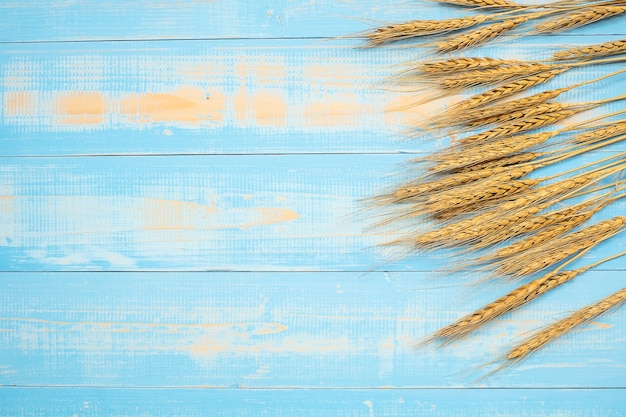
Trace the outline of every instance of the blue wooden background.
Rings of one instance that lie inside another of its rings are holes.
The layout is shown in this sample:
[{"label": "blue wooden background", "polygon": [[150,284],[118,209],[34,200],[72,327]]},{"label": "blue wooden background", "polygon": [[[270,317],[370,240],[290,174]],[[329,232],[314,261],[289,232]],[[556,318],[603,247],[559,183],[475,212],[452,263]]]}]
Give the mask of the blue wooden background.
[{"label": "blue wooden background", "polygon": [[[178,0],[98,1],[12,0],[0,4],[0,416],[169,416],[174,415],[259,416],[474,416],[626,416],[626,309],[610,314],[561,339],[525,361],[477,383],[485,365],[539,327],[623,287],[626,259],[612,261],[446,349],[413,349],[411,343],[518,285],[497,281],[487,287],[471,284],[481,275],[472,271],[452,276],[436,273],[449,261],[441,254],[421,254],[390,262],[372,247],[395,237],[400,232],[368,229],[361,199],[393,184],[408,158],[441,145],[433,139],[405,140],[399,133],[421,110],[401,107],[413,98],[380,85],[403,62],[424,54],[418,49],[363,50],[358,39],[326,39],[361,31],[376,23],[416,18],[442,18],[466,13],[458,9],[416,1],[266,0]],[[483,54],[542,57],[560,46],[618,39],[626,33],[623,17],[565,35],[511,40],[481,49]],[[624,91],[625,75],[571,91],[563,99],[576,102],[607,98]],[[612,65],[573,70],[549,83],[549,88],[593,78],[622,67]],[[581,265],[625,249],[625,236],[601,244],[577,264]],[[618,145],[553,168],[561,171],[626,148]],[[603,211],[598,218],[624,213],[625,203],[620,202]],[[622,102],[588,112],[588,117],[625,108]]]}]

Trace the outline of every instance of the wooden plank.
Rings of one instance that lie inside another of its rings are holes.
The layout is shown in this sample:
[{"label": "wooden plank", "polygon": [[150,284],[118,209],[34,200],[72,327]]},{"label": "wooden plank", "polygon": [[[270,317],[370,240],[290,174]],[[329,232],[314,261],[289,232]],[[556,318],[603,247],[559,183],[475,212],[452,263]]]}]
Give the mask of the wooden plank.
[{"label": "wooden plank", "polygon": [[[0,158],[0,270],[226,270],[249,271],[311,270],[366,271],[371,269],[432,271],[443,268],[449,261],[443,254],[419,254],[393,263],[374,246],[406,235],[407,228],[367,228],[380,218],[377,211],[362,212],[369,206],[360,201],[398,181],[389,177],[407,157],[400,155],[310,155],[260,156],[83,157],[49,158]],[[625,237],[619,236],[593,251],[588,260],[618,251]],[[559,171],[574,168],[605,155],[591,154],[558,166]],[[623,213],[625,203],[621,200],[599,213],[598,219]],[[615,265],[626,268],[626,260],[619,260]],[[552,171],[538,171],[538,177]]]},{"label": "wooden plank", "polygon": [[450,387],[533,388],[556,388],[623,387],[623,370],[626,363],[626,307],[604,316],[558,340],[521,363],[480,381],[481,377],[494,368],[493,362],[539,327],[624,287],[620,272],[592,271],[512,314],[503,317],[464,340],[440,349],[432,345],[416,351],[413,343],[510,290],[518,283],[494,281],[489,287],[470,285],[469,277],[437,277],[427,273],[116,273],[4,273],[0,278],[0,385],[7,386],[207,387],[272,388],[281,387],[320,388]]},{"label": "wooden plank", "polygon": [[[202,154],[418,152],[434,148],[433,132],[426,133],[425,140],[408,141],[403,134],[409,124],[449,103],[452,99],[415,107],[416,93],[399,94],[380,84],[411,56],[406,50],[357,50],[354,42],[329,42],[305,40],[249,40],[233,41],[20,44],[0,46],[0,156],[147,154]],[[478,54],[538,58],[537,49],[549,54],[557,44],[604,41],[609,38],[599,36],[588,39],[562,37],[537,39],[532,43],[516,41],[514,52],[500,45],[485,48]],[[622,74],[599,83],[581,87],[560,97],[565,101],[582,102],[613,97],[626,76]],[[615,64],[570,70],[545,87],[555,88],[598,77],[621,67]],[[624,109],[624,103],[618,102],[589,111],[584,117]]]},{"label": "wooden plank", "polygon": [[[14,0],[0,2],[0,41],[6,42],[162,39],[233,38],[276,38],[344,36],[367,29],[373,25],[419,18],[436,19],[468,15],[468,11],[461,8],[443,6],[426,1],[399,2],[394,0],[377,1],[373,0],[348,1],[338,0],[311,1],[307,0],[274,0],[262,2],[252,2],[245,0],[216,0],[208,1],[186,0],[137,0],[131,4],[121,0],[102,2],[93,0],[81,1],[35,0]],[[578,31],[577,33],[623,34],[623,19],[617,18]]]},{"label": "wooden plank", "polygon": [[238,390],[147,389],[47,388],[5,388],[0,391],[0,410],[6,417],[25,417],[45,415],[70,415],[84,417],[94,416],[105,417],[122,416],[164,417],[175,415],[182,415],[192,417],[210,415],[217,417],[235,416],[240,417],[267,415],[282,417],[301,416],[334,417],[352,416],[357,417],[386,416],[405,417],[433,416],[464,417],[480,415],[496,415],[500,417],[561,417],[588,416],[619,417],[623,415],[623,389],[581,390],[427,390]]}]

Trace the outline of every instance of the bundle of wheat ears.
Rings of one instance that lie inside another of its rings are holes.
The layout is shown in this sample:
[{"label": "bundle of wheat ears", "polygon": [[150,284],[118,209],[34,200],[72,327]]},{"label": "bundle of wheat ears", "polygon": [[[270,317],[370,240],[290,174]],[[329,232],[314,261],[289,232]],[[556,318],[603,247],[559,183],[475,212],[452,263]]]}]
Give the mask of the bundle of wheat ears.
[{"label": "bundle of wheat ears", "polygon": [[[427,48],[429,57],[408,64],[389,81],[403,89],[428,91],[427,98],[415,103],[421,105],[443,97],[453,98],[445,108],[414,122],[409,135],[434,134],[440,139],[449,139],[447,147],[410,161],[411,178],[369,201],[385,213],[377,225],[403,232],[402,237],[383,245],[406,252],[444,249],[458,258],[456,270],[471,267],[486,274],[485,280],[500,277],[530,280],[514,290],[429,336],[421,343],[438,342],[443,345],[464,337],[483,325],[526,304],[595,267],[625,254],[615,253],[595,263],[569,270],[565,268],[600,244],[626,230],[626,216],[597,220],[594,216],[626,195],[622,177],[626,164],[626,152],[609,152],[593,160],[591,152],[626,140],[626,110],[600,113],[603,106],[626,99],[626,94],[588,102],[559,101],[555,99],[596,84],[611,84],[611,90],[622,87],[617,81],[626,68],[560,88],[542,89],[543,85],[569,71],[585,67],[600,69],[605,65],[626,62],[626,39],[562,49],[542,59],[526,60],[487,56],[458,56],[460,52],[506,35],[507,40],[529,35],[558,33],[609,19],[626,21],[626,1],[563,0],[541,5],[525,5],[507,0],[434,0],[439,3],[463,7],[468,16],[444,20],[417,20],[391,24],[359,34],[368,47],[381,47],[392,43]],[[523,359],[571,329],[626,302],[626,288],[542,329],[504,355],[499,369]],[[542,176],[537,171],[550,165],[553,173],[558,164],[584,154],[586,162],[573,169]],[[593,118],[585,112],[594,108]]]}]

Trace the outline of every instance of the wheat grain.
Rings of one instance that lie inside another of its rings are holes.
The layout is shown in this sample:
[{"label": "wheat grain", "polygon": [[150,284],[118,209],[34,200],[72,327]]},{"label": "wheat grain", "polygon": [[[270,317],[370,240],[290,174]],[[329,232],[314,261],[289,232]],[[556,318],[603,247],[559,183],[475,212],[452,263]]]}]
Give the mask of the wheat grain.
[{"label": "wheat grain", "polygon": [[578,134],[574,137],[573,142],[578,143],[595,143],[602,140],[611,138],[615,137],[619,135],[626,134],[626,121],[622,121],[605,127],[601,127],[590,131]]},{"label": "wheat grain", "polygon": [[565,334],[572,329],[593,319],[610,310],[621,306],[626,300],[626,287],[615,293],[589,306],[582,308],[571,315],[560,320],[550,325],[543,330],[537,333],[522,343],[512,349],[506,356],[507,361],[518,361],[526,357],[557,338]]}]

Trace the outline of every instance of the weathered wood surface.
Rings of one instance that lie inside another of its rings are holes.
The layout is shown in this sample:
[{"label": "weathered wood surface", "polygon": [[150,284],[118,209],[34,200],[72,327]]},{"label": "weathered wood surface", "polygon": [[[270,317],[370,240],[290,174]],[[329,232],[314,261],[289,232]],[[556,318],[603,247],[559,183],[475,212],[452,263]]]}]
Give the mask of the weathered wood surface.
[{"label": "weathered wood surface", "polygon": [[[626,313],[623,309],[587,324],[529,358],[486,379],[480,379],[511,346],[541,326],[623,287],[626,259],[612,261],[514,313],[505,316],[464,340],[446,347],[414,349],[412,343],[518,285],[502,279],[488,286],[471,284],[482,275],[474,270],[452,275],[439,272],[454,263],[443,254],[419,254],[389,261],[375,246],[402,235],[403,230],[367,228],[375,213],[363,211],[363,199],[399,180],[409,157],[445,144],[428,135],[419,140],[403,141],[401,130],[433,106],[410,107],[415,95],[394,92],[381,83],[403,63],[424,53],[416,49],[365,50],[357,39],[323,39],[353,34],[379,22],[459,16],[463,10],[422,2],[270,0],[264,1],[26,1],[0,2],[0,415],[21,417],[42,415],[155,416],[175,415],[448,416],[621,416],[625,411]],[[560,36],[510,40],[482,49],[481,53],[541,59],[559,46],[596,43],[624,37],[624,18],[620,18]],[[623,93],[625,74],[564,94],[566,102],[599,100]],[[588,80],[624,66],[616,64],[572,70],[549,84],[552,88]],[[625,249],[623,235],[597,247],[575,265],[583,265]],[[621,144],[537,173],[539,177],[574,167],[625,149]],[[621,101],[586,113],[587,118],[625,108]],[[598,219],[625,213],[622,201],[600,212]]]}]

